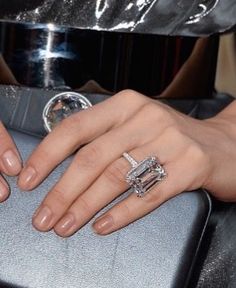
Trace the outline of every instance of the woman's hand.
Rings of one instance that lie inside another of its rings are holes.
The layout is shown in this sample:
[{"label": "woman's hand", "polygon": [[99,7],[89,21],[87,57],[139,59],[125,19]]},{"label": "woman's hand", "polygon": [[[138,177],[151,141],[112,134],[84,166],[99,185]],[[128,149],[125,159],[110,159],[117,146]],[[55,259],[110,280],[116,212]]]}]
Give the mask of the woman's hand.
[{"label": "woman's hand", "polygon": [[[22,166],[21,164],[21,160],[15,145],[13,141],[10,136],[1,122],[0,123],[0,173],[3,173],[10,176],[15,176],[19,174],[21,170]],[[9,187],[7,183],[1,175],[0,176],[0,202],[4,201],[8,198],[9,194]]]},{"label": "woman's hand", "polygon": [[57,234],[65,237],[73,234],[86,223],[101,209],[129,188],[125,178],[126,174],[131,168],[129,162],[121,156],[126,151],[136,160],[140,161],[149,156],[156,156],[167,172],[168,176],[143,197],[139,198],[133,193],[112,208],[96,221],[93,226],[97,233],[105,235],[123,227],[153,210],[172,197],[184,191],[189,191],[202,187],[210,190],[217,198],[229,201],[236,201],[236,179],[235,175],[236,163],[236,128],[221,114],[215,118],[205,121],[196,120],[184,115],[161,103],[150,99],[133,91],[123,91],[108,100],[82,112],[73,115],[65,120],[50,133],[35,150],[28,160],[25,167],[20,175],[18,183],[21,189],[30,190],[37,186],[59,163],[79,148],[83,146],[76,154],[69,168],[51,190],[43,201],[33,218],[33,224],[39,231],[47,231],[53,228]]}]

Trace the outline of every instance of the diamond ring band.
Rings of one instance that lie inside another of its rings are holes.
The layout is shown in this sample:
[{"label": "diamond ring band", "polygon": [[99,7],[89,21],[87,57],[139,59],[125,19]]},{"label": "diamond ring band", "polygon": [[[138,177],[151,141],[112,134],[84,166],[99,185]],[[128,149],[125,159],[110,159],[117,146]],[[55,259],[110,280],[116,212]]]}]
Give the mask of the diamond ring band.
[{"label": "diamond ring band", "polygon": [[163,167],[158,161],[156,157],[152,156],[149,157],[139,162],[138,162],[132,157],[127,153],[123,153],[123,157],[130,163],[132,167],[130,171],[127,173],[126,177],[126,181],[137,195],[138,197],[142,197],[147,193],[157,184],[164,179],[167,175]]}]

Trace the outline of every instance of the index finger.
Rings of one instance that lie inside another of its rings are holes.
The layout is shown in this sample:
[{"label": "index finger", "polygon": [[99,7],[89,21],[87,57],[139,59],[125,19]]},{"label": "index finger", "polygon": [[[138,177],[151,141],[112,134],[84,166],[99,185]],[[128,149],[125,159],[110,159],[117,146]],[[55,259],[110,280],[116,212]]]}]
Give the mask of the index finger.
[{"label": "index finger", "polygon": [[19,154],[14,142],[6,129],[0,121],[0,172],[2,172],[10,176],[14,176],[19,174],[22,168],[21,161]]},{"label": "index finger", "polygon": [[139,93],[127,90],[119,93],[107,100],[81,112],[75,114],[62,121],[42,142],[31,155],[26,164],[25,167],[20,175],[18,182],[19,187],[24,190],[31,190],[36,186],[60,163],[67,157],[77,150],[81,146],[91,141],[110,130],[114,127],[118,126],[135,113],[147,102],[147,98]]}]

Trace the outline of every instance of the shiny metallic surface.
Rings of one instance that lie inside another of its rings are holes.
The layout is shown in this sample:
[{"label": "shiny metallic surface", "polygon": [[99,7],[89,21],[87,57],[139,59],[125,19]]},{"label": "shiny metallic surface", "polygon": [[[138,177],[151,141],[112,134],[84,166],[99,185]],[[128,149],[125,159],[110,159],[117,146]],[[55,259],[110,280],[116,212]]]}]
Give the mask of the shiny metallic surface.
[{"label": "shiny metallic surface", "polygon": [[137,194],[138,197],[142,197],[146,194],[152,190],[150,189],[154,188],[154,186],[158,184],[166,178],[167,174],[165,170],[161,164],[160,164],[155,156],[148,157],[138,163],[132,156],[125,152],[124,154],[123,152],[123,157],[129,162],[132,168],[126,175],[125,180],[126,178],[126,181],[132,189],[133,192]]},{"label": "shiny metallic surface", "polygon": [[[79,1],[73,0],[38,0],[34,1],[28,0],[10,0],[8,1],[0,0],[0,19],[6,20],[37,23],[51,23],[85,29],[108,31],[131,32],[159,34],[166,35],[207,35],[218,32],[222,32],[231,29],[235,24],[236,4],[234,0],[196,0],[192,1],[186,0],[173,1],[169,0],[121,0],[117,1],[99,0],[83,0]],[[200,13],[201,17],[195,17]],[[203,8],[204,13],[201,13]],[[227,17],[225,14],[227,10]]]},{"label": "shiny metallic surface", "polygon": [[[129,33],[107,32],[77,29],[51,24],[28,24],[8,22],[0,22],[0,84],[8,84],[66,91],[72,89],[80,92],[97,93],[111,95],[123,89],[133,89],[149,96],[155,97],[163,92],[192,54],[197,39],[190,37],[174,37]],[[217,45],[206,59],[212,63],[212,73],[206,77],[210,80],[209,91],[212,91],[212,82],[214,75]],[[209,95],[205,90],[203,96]]]},{"label": "shiny metallic surface", "polygon": [[209,3],[211,1],[208,1],[208,3],[204,3],[207,1],[203,1],[205,2],[199,4],[198,7],[200,11],[195,14],[190,16],[189,19],[184,23],[188,24],[192,24],[200,22],[201,20],[209,14],[213,12],[215,8],[217,8],[218,3],[219,5],[220,0],[214,0],[210,6]]},{"label": "shiny metallic surface", "polygon": [[165,179],[167,174],[166,173],[163,167],[156,161],[154,157],[150,158],[148,158],[138,164],[138,166],[129,171],[126,176],[126,180],[128,184],[132,187],[133,192],[139,197],[143,197],[149,192],[158,184]]},{"label": "shiny metallic surface", "polygon": [[[6,127],[11,128],[18,131],[38,137],[43,138],[46,134],[45,125],[42,117],[43,111],[47,105],[55,95],[63,93],[60,90],[33,88],[9,85],[0,85],[0,118]],[[66,116],[68,112],[75,111],[79,111],[81,107],[89,106],[88,101],[93,105],[95,105],[109,98],[110,96],[102,94],[85,94],[84,92],[83,97],[85,96],[88,100],[81,102],[81,96],[79,103],[76,101],[71,103],[70,101],[66,103],[67,108],[64,115],[64,111],[58,114],[61,116]],[[76,94],[70,91],[65,94]],[[59,116],[55,119],[61,119]]]},{"label": "shiny metallic surface", "polygon": [[57,125],[64,119],[65,119],[73,114],[82,111],[80,110],[85,110],[92,106],[91,102],[84,96],[78,93],[67,91],[69,92],[64,92],[56,95],[52,98],[49,101],[46,105],[43,111],[42,118],[43,116],[44,126],[47,131],[47,132],[51,132],[53,128]]}]

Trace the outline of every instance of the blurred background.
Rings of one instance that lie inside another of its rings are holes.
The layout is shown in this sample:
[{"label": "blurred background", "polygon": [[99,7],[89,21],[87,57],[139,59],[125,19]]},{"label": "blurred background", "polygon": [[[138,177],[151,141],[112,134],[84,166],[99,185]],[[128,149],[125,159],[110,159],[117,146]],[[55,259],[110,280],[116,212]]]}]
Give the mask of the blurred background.
[{"label": "blurred background", "polygon": [[[1,53],[0,64],[0,84],[11,84],[51,89],[69,88],[92,93],[100,93],[111,94],[127,88],[136,90],[149,96],[155,97],[161,94],[172,81],[176,75],[186,64],[191,57],[196,57],[196,47],[199,40],[210,49],[204,49],[204,56],[200,50],[201,57],[195,60],[196,67],[194,70],[196,74],[188,79],[173,97],[211,97],[214,84],[218,44],[218,38],[214,37],[197,40],[197,38],[185,37],[173,37],[143,34],[98,31],[74,29],[50,24],[29,24],[10,22],[0,22],[0,49]],[[193,86],[187,96],[184,91],[191,81]],[[203,67],[198,68],[200,62],[203,63]],[[163,95],[168,98],[172,95]]]}]

